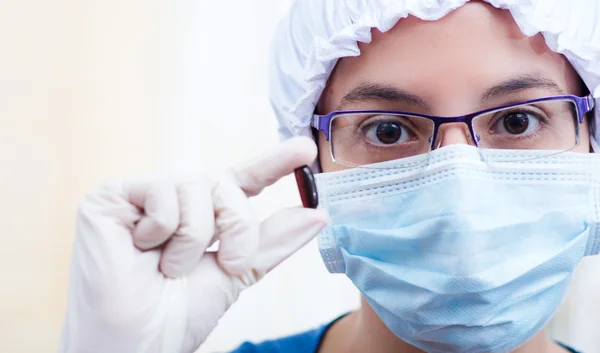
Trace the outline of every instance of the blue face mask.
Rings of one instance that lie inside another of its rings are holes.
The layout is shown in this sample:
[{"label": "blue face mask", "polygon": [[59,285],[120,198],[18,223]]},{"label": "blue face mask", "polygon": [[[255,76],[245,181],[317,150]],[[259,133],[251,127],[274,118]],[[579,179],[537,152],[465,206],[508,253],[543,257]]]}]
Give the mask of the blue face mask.
[{"label": "blue face mask", "polygon": [[317,236],[322,257],[330,272],[346,274],[356,285],[372,308],[391,331],[402,340],[430,353],[445,352],[507,352],[525,343],[545,326],[561,303],[576,265],[583,256],[597,254],[600,248],[600,154],[569,153],[547,156],[548,152],[484,150],[462,145],[455,145],[432,151],[424,164],[411,167],[411,159],[383,163],[373,166],[316,175],[321,206],[328,209],[332,222]]}]

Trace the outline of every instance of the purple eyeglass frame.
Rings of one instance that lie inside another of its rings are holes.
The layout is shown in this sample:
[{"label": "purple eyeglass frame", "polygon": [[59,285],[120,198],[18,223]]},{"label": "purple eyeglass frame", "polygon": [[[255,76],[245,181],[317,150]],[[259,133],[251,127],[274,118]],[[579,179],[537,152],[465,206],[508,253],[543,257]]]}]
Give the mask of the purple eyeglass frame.
[{"label": "purple eyeglass frame", "polygon": [[[384,114],[407,115],[431,120],[434,124],[434,130],[431,142],[430,149],[434,149],[434,144],[436,140],[439,128],[442,124],[451,123],[466,123],[475,146],[479,147],[472,125],[473,119],[479,116],[504,109],[542,102],[563,100],[573,102],[577,108],[578,120],[579,125],[583,123],[585,115],[594,109],[595,105],[595,100],[591,94],[583,97],[579,97],[574,95],[565,95],[551,96],[537,99],[518,102],[487,109],[461,116],[447,117],[434,116],[430,115],[409,112],[389,110],[360,110],[334,111],[324,115],[314,115],[310,126],[324,132],[327,141],[330,141],[331,131],[331,121],[337,116],[351,114]],[[579,138],[579,129],[577,129],[577,142]]]}]

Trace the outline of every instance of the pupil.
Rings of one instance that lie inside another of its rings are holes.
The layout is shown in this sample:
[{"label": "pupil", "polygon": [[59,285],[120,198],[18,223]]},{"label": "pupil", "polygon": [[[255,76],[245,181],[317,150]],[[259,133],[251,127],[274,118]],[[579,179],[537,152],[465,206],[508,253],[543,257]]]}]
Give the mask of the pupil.
[{"label": "pupil", "polygon": [[396,124],[392,123],[382,123],[377,126],[376,135],[379,141],[385,144],[392,144],[396,142],[400,139],[402,133],[401,131],[401,127]]},{"label": "pupil", "polygon": [[514,113],[504,118],[504,126],[507,131],[512,134],[521,134],[526,131],[529,125],[529,120],[526,114],[522,113]]}]

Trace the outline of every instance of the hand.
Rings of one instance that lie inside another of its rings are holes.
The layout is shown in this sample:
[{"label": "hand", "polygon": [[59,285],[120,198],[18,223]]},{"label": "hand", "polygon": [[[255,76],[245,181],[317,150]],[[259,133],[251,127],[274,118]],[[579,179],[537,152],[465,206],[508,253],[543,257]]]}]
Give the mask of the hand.
[{"label": "hand", "polygon": [[[157,176],[145,177],[108,184],[84,198],[79,208],[71,270],[68,305],[60,352],[128,352],[193,352],[199,347],[242,290],[255,283],[269,271],[316,236],[328,221],[324,210],[297,208],[280,210],[261,223],[253,215],[248,199],[300,166],[311,163],[316,156],[315,143],[307,138],[296,138],[283,143],[268,155],[220,175],[169,179]],[[220,240],[218,252],[205,252],[216,240]]]}]

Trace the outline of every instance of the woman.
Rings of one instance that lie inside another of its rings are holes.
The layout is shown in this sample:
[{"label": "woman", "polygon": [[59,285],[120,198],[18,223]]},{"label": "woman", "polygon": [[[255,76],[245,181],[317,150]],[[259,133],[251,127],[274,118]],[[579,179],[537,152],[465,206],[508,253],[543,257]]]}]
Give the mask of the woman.
[{"label": "woman", "polygon": [[[544,327],[564,297],[573,269],[583,256],[597,254],[600,249],[598,230],[598,157],[594,153],[594,96],[600,81],[598,33],[592,22],[599,9],[595,1],[524,3],[520,1],[489,1],[403,2],[298,0],[278,29],[274,43],[271,94],[283,139],[298,135],[315,136],[319,157],[314,165],[320,201],[319,209],[285,209],[260,224],[253,219],[246,199],[303,164],[312,164],[317,151],[307,138],[291,139],[271,154],[222,176],[169,179],[153,177],[110,184],[84,199],[80,208],[68,311],[62,351],[122,351],[191,352],[199,346],[242,289],[250,285],[317,234],[322,257],[330,272],[344,272],[364,295],[361,308],[317,330],[271,342],[241,345],[235,352],[575,352],[547,338]],[[204,253],[217,234],[220,241],[219,253]]]}]

